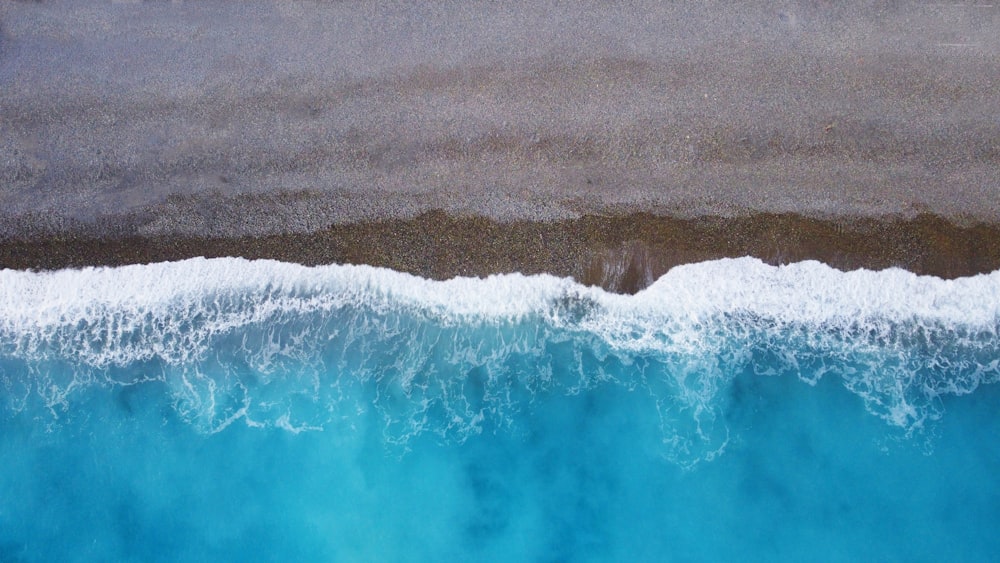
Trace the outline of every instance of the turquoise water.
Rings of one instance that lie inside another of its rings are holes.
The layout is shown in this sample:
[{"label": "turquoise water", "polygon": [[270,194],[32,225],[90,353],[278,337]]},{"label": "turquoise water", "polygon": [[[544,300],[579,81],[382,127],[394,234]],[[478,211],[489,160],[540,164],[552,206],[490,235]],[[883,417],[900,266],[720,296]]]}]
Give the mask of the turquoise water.
[{"label": "turquoise water", "polygon": [[677,267],[638,296],[618,296],[551,277],[506,276],[434,282],[364,266],[307,268],[273,262],[222,259],[44,274],[0,271],[0,561],[132,561],[187,560],[417,561],[988,560],[1000,549],[1000,462],[998,400],[1000,273],[946,282],[899,271],[842,273],[814,262],[775,268],[747,258]]}]

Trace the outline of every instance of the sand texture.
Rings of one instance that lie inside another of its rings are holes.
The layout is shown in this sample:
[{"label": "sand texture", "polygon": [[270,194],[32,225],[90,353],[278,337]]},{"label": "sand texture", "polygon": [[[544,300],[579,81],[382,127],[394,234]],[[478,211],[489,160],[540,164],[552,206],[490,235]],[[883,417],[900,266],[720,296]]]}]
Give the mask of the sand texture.
[{"label": "sand texture", "polygon": [[[282,236],[307,247],[337,231],[339,240],[360,238],[380,224],[386,252],[409,252],[386,225],[430,229],[418,236],[449,248],[450,234],[422,214],[439,211],[458,222],[490,224],[480,235],[512,240],[548,229],[569,236],[561,250],[544,241],[526,256],[552,252],[548,264],[511,261],[498,269],[569,271],[558,256],[584,256],[577,226],[587,216],[620,222],[621,238],[657,247],[641,225],[687,221],[764,233],[788,216],[838,232],[870,232],[857,221],[883,221],[880,234],[909,220],[915,233],[932,224],[963,233],[1000,222],[1000,8],[988,3],[862,2],[537,2],[199,2],[7,1],[0,7],[0,266],[39,267],[142,260],[97,258],[96,245],[129,243],[153,251],[146,259],[264,247],[239,241]],[[421,257],[436,262],[410,270],[462,274],[463,256],[443,256],[443,252]],[[406,263],[405,257],[381,259],[358,248],[324,256],[391,265]],[[885,263],[923,263],[886,234]],[[801,249],[794,229],[784,229],[783,256],[822,255]],[[62,241],[62,260],[44,256],[53,241]],[[701,235],[691,235],[676,247],[697,248]],[[153,252],[184,240],[186,252]],[[289,248],[285,256],[316,256],[304,248]],[[941,256],[931,262],[969,262]]]}]

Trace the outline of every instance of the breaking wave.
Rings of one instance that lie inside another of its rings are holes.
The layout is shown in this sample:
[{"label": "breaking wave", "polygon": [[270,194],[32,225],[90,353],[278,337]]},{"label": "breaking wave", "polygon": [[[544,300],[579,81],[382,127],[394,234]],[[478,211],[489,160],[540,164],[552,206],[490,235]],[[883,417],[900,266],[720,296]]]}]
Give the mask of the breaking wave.
[{"label": "breaking wave", "polygon": [[942,397],[966,394],[999,378],[1000,272],[955,280],[921,277],[902,270],[840,272],[815,261],[775,267],[747,257],[676,267],[636,296],[618,295],[550,276],[499,275],[483,279],[460,278],[438,282],[367,266],[308,266],[228,258],[147,265],[37,273],[7,270],[0,272],[0,414],[9,417],[33,411],[55,425],[83,394],[153,383],[164,386],[176,414],[204,432],[216,432],[235,422],[300,431],[351,427],[360,416],[375,416],[387,442],[403,445],[420,434],[457,442],[481,432],[518,431],[516,413],[530,411],[543,393],[575,394],[607,385],[642,394],[658,413],[668,456],[680,459],[709,458],[726,446],[725,414],[739,398],[732,384],[737,377],[795,377],[810,385],[831,377],[862,399],[867,410],[907,436],[921,431],[943,414]]}]

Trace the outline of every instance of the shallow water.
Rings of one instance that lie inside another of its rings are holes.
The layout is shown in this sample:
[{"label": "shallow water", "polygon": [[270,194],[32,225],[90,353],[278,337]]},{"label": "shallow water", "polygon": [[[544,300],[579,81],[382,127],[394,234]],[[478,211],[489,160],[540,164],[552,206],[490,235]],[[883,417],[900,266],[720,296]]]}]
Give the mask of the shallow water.
[{"label": "shallow water", "polygon": [[997,399],[1000,273],[947,282],[896,271],[842,273],[811,262],[776,269],[746,258],[679,267],[636,296],[616,296],[555,278],[513,276],[437,282],[364,267],[305,268],[279,263],[223,259],[46,274],[0,271],[0,560],[527,560],[536,561],[695,560],[986,560],[999,548],[993,529],[1000,513]]}]

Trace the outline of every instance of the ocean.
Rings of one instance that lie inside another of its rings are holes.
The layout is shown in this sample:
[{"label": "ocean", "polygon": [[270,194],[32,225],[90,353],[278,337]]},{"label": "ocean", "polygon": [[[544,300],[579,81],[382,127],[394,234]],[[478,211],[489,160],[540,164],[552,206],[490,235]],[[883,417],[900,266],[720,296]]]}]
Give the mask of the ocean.
[{"label": "ocean", "polygon": [[952,280],[918,276],[902,270],[840,272],[815,261],[775,267],[747,257],[679,266],[636,295],[617,295],[556,277],[512,275],[438,282],[368,266],[308,266],[227,258],[53,272],[0,271],[0,561],[858,561],[985,561],[1000,553],[1000,416],[1000,336],[1000,272]]}]

